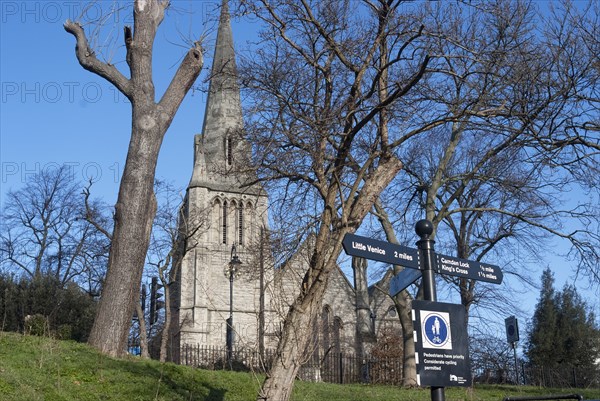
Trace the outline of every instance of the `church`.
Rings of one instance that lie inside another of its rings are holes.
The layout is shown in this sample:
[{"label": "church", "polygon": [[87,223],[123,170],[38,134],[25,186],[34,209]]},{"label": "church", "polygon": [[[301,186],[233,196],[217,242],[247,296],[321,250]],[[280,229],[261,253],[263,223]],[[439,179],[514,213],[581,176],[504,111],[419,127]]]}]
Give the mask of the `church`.
[{"label": "church", "polygon": [[[182,350],[190,346],[214,347],[231,350],[250,349],[261,353],[276,348],[280,330],[288,309],[299,291],[301,282],[308,265],[306,245],[300,247],[298,252],[280,265],[275,265],[270,254],[269,238],[268,195],[258,181],[256,172],[247,168],[252,145],[244,139],[244,127],[230,17],[227,1],[223,1],[219,22],[202,131],[193,138],[193,169],[182,208],[180,256],[173,265],[174,279],[171,285],[171,318],[170,341],[171,359],[180,363],[190,363],[189,358],[182,355]],[[368,288],[365,280],[355,279],[352,284],[339,267],[331,277],[322,305],[322,313],[313,330],[314,346],[309,352],[322,355],[329,352],[362,355],[376,342],[378,334],[385,328],[401,331],[392,299],[387,295],[391,271],[381,281]],[[366,270],[366,260],[352,261]]]}]

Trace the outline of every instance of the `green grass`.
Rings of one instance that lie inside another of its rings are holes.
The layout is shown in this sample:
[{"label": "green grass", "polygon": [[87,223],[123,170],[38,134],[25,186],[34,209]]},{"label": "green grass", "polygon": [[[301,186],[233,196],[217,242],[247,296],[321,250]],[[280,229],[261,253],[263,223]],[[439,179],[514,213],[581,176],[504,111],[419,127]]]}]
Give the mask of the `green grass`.
[{"label": "green grass", "polygon": [[[104,401],[112,400],[133,401],[137,400],[192,401],[249,401],[254,400],[263,378],[255,374],[221,371],[208,371],[136,358],[114,359],[104,356],[84,344],[61,341],[39,337],[0,332],[0,401]],[[342,385],[319,383],[296,382],[292,401],[321,401],[330,400],[359,401],[430,401],[429,389],[404,389],[392,386]],[[484,401],[493,400],[500,401],[507,396],[519,396],[575,393],[582,394],[585,399],[600,399],[600,390],[564,390],[509,386],[477,386],[473,388],[446,388],[446,400]]]}]

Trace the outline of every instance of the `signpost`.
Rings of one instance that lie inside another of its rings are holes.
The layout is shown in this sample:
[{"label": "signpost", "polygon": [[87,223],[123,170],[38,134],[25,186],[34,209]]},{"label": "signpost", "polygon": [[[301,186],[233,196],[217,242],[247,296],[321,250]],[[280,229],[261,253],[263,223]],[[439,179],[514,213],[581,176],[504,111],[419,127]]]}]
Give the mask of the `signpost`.
[{"label": "signpost", "polygon": [[436,272],[442,274],[446,274],[480,281],[484,281],[499,284],[503,281],[503,274],[499,267],[494,265],[473,261],[463,259],[439,254],[436,254],[436,258],[437,262],[436,267]]},{"label": "signpost", "polygon": [[352,234],[345,234],[342,244],[345,251],[348,255],[360,257],[367,259],[379,261],[415,269],[419,269],[418,250],[395,244],[359,236]]},{"label": "signpost", "polygon": [[[437,302],[437,295],[433,270],[434,252],[434,241],[431,237],[434,230],[433,224],[427,220],[419,220],[415,226],[415,230],[420,239],[417,243],[423,262],[423,273],[422,287],[425,301]],[[445,392],[442,381],[437,383],[430,383],[430,392],[432,401],[445,401]],[[417,362],[417,370],[421,367]]]},{"label": "signpost", "polygon": [[392,297],[396,295],[405,289],[414,282],[422,276],[421,272],[418,270],[411,269],[407,269],[402,271],[391,279],[390,284],[389,293]]},{"label": "signpost", "polygon": [[415,345],[415,358],[417,362],[417,383],[421,386],[471,386],[472,381],[470,369],[468,349],[468,335],[466,329],[466,309],[461,305],[424,301],[413,300],[412,305],[413,324],[416,336]]},{"label": "signpost", "polygon": [[431,387],[431,401],[445,401],[444,386],[471,386],[471,377],[469,364],[466,319],[466,311],[462,305],[457,305],[438,303],[435,284],[434,272],[498,284],[503,281],[503,274],[498,266],[444,255],[437,255],[434,250],[434,241],[431,237],[434,225],[428,220],[421,220],[416,223],[415,229],[420,238],[416,249],[346,233],[342,243],[345,252],[349,255],[392,264],[409,268],[395,276],[390,283],[390,295],[394,296],[422,276],[424,301],[413,300],[413,312],[417,341],[415,345],[419,385]]},{"label": "signpost", "polygon": [[[345,234],[342,244],[346,254],[387,263],[413,269],[424,270],[423,262],[420,258],[418,249],[351,234]],[[462,277],[474,280],[500,284],[503,280],[503,274],[499,266],[435,253],[435,263],[431,266],[435,268],[436,273]],[[421,274],[403,271],[398,279],[398,283],[394,285],[393,290],[397,292],[392,294],[392,286],[390,290],[390,295],[394,295],[418,279]],[[397,290],[398,286],[403,288]],[[410,281],[405,285],[405,281]]]}]

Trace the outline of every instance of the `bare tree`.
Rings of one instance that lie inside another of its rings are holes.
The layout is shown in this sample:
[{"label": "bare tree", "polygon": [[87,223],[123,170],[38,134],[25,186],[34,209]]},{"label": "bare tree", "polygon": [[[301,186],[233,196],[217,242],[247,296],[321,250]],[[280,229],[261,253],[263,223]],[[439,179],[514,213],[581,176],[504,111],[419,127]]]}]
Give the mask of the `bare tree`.
[{"label": "bare tree", "polygon": [[[502,3],[491,11],[489,20],[482,26],[492,43],[502,44],[502,48],[494,47],[495,60],[478,64],[479,80],[486,83],[487,87],[471,83],[468,89],[478,95],[472,100],[466,97],[438,98],[438,104],[459,105],[467,101],[471,111],[456,123],[435,135],[406,147],[403,159],[407,176],[401,177],[400,184],[391,194],[397,205],[399,192],[407,203],[396,209],[396,219],[410,210],[411,216],[420,216],[423,209],[436,226],[445,226],[438,239],[459,257],[481,260],[503,245],[505,258],[511,242],[534,255],[545,238],[558,237],[571,242],[573,254],[579,257],[579,266],[593,277],[597,277],[597,227],[590,223],[599,212],[592,197],[587,201],[582,194],[578,204],[570,205],[564,195],[569,193],[569,188],[589,186],[591,175],[596,175],[599,165],[597,148],[600,138],[589,131],[584,137],[570,128],[579,120],[588,118],[588,108],[581,105],[579,93],[595,72],[593,58],[582,53],[575,56],[569,44],[581,42],[583,36],[558,15],[546,22],[539,35],[526,35],[537,27],[533,22],[537,14],[524,3]],[[453,280],[459,289],[462,302],[468,309],[475,299],[475,281]],[[514,259],[514,267],[506,263],[506,272],[529,281]],[[562,228],[567,220],[581,228],[571,232]],[[459,69],[452,60],[447,60],[454,75]],[[449,93],[460,93],[460,85],[454,85]],[[512,21],[514,30],[503,25],[502,21]],[[463,86],[470,81],[454,81]]]},{"label": "bare tree", "polygon": [[[395,232],[405,232],[404,240],[413,236],[412,224],[425,214],[437,228],[438,249],[467,259],[500,261],[504,272],[530,284],[532,280],[522,268],[523,258],[535,258],[547,238],[558,237],[571,241],[573,254],[579,258],[579,269],[597,278],[597,227],[592,223],[599,212],[592,197],[570,207],[562,195],[567,188],[592,186],[598,170],[598,136],[593,134],[593,120],[589,104],[591,98],[588,86],[597,70],[589,51],[573,51],[572,45],[579,49],[587,31],[594,29],[592,24],[581,21],[597,20],[599,13],[581,15],[568,6],[562,13],[555,12],[542,29],[533,22],[540,16],[530,3],[503,2],[493,5],[482,5],[484,12],[461,15],[460,11],[433,14],[439,29],[472,55],[467,58],[445,57],[437,69],[446,73],[447,79],[433,81],[424,88],[423,96],[456,117],[455,122],[414,141],[402,149],[406,175],[400,175],[374,210],[389,242],[397,242]],[[493,286],[478,286],[475,280],[444,277],[457,291],[467,311],[473,305],[497,309],[498,302],[518,308],[515,302]],[[570,232],[562,228],[565,221],[575,222],[581,229]],[[441,55],[454,45],[439,41],[437,50]],[[588,27],[584,29],[574,27],[573,21]],[[587,128],[586,132],[576,132],[575,126]],[[588,94],[583,105],[581,93]],[[450,89],[440,93],[438,87]],[[401,317],[410,311],[398,312]]]},{"label": "bare tree", "polygon": [[[370,208],[399,170],[398,156],[409,167],[400,184],[385,194],[395,199],[394,221],[401,221],[415,198],[436,226],[453,222],[460,256],[482,258],[514,228],[515,221],[539,228],[543,218],[554,219],[542,192],[552,182],[542,181],[553,156],[564,157],[564,167],[576,160],[575,155],[585,151],[583,159],[592,165],[597,138],[564,138],[561,122],[580,118],[564,114],[576,90],[573,84],[580,74],[562,75],[569,71],[557,46],[550,47],[535,33],[530,5],[521,2],[425,4],[421,9],[402,9],[401,2],[299,2],[283,1],[243,1],[243,5],[265,23],[261,46],[246,61],[244,78],[251,100],[249,127],[260,175],[273,195],[271,208],[283,225],[302,220],[302,229],[288,232],[290,244],[315,232],[317,238],[301,292],[287,315],[275,362],[258,399],[287,399],[308,332],[329,274],[339,254],[342,236],[357,229],[364,216],[362,207]],[[460,282],[465,307],[472,303],[472,283]],[[485,212],[502,215],[492,230],[481,214]],[[594,251],[583,238],[569,236],[581,250]],[[298,204],[309,204],[310,211],[298,209]],[[536,184],[542,193],[527,193]],[[565,176],[557,176],[553,184],[560,184]],[[563,210],[574,217],[578,210]],[[548,223],[548,232],[559,232]],[[513,168],[508,176],[504,176],[507,167]]]},{"label": "bare tree", "polygon": [[132,126],[129,147],[114,214],[114,227],[108,265],[108,270],[97,314],[89,340],[90,344],[107,354],[116,356],[125,353],[128,332],[139,289],[154,216],[156,212],[156,203],[153,188],[156,164],[163,138],[184,97],[200,73],[203,62],[201,44],[197,42],[188,50],[166,91],[157,103],[153,80],[153,44],[159,26],[163,20],[169,1],[147,0],[135,0],[133,10],[134,26],[124,26],[124,37],[129,78],[116,68],[114,64],[101,61],[92,47],[81,23],[68,21],[64,25],[65,30],[76,38],[75,56],[83,68],[106,79],[130,100],[132,109]]},{"label": "bare tree", "polygon": [[[55,168],[43,169],[20,189],[8,192],[5,206],[1,213],[2,227],[0,234],[0,263],[8,270],[34,278],[45,275],[54,277],[63,287],[70,281],[77,282],[84,290],[93,295],[97,295],[104,272],[104,266],[108,250],[108,243],[102,234],[84,219],[86,213],[82,193],[82,185],[74,179],[73,171],[67,165]],[[88,210],[100,213],[97,202],[92,202]]]},{"label": "bare tree", "polygon": [[276,196],[273,209],[281,221],[290,223],[298,205],[305,201],[314,206],[313,213],[306,213],[303,230],[290,233],[290,242],[295,242],[315,232],[315,240],[311,250],[310,264],[302,282],[302,288],[286,317],[275,360],[258,398],[266,400],[287,400],[310,337],[311,323],[315,321],[329,277],[340,253],[343,236],[356,230],[378,196],[402,167],[394,152],[406,139],[426,128],[419,126],[401,133],[388,131],[386,112],[411,91],[423,77],[430,59],[422,44],[422,27],[398,15],[400,3],[318,2],[279,2],[245,2],[246,6],[267,24],[264,45],[245,66],[245,80],[251,91],[253,106],[250,111],[256,118],[249,122],[251,142],[257,144],[256,160],[262,178]]}]

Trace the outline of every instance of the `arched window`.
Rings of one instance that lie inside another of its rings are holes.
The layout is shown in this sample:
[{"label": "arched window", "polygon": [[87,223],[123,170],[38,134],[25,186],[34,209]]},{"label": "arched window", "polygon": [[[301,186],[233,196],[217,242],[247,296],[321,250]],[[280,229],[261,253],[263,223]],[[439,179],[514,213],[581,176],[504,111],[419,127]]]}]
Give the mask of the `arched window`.
[{"label": "arched window", "polygon": [[238,241],[239,245],[243,245],[244,235],[244,212],[242,203],[240,203],[237,209],[237,219],[238,237]]},{"label": "arched window", "polygon": [[323,350],[326,354],[329,350],[330,346],[330,317],[331,311],[329,306],[324,306],[322,312],[321,320],[322,342]]},{"label": "arched window", "polygon": [[230,167],[232,165],[233,161],[233,149],[232,139],[231,137],[227,137],[226,142],[226,149],[227,163]]},{"label": "arched window", "polygon": [[343,341],[342,334],[343,324],[341,318],[340,318],[336,316],[334,319],[333,326],[333,351],[337,354],[341,353],[341,349],[342,349],[341,345],[342,339]]},{"label": "arched window", "polygon": [[244,234],[246,238],[255,239],[259,234],[256,227],[253,204],[251,202],[247,202],[244,207],[245,211],[245,225],[244,229],[246,234]]},{"label": "arched window", "polygon": [[227,201],[224,201],[223,205],[222,226],[222,242],[223,244],[227,244],[227,221],[228,209],[228,205]]},{"label": "arched window", "polygon": [[220,241],[220,230],[222,226],[222,206],[221,201],[217,198],[213,199],[211,220],[210,239],[211,241],[216,242]]},{"label": "arched window", "polygon": [[395,306],[390,306],[387,313],[387,318],[396,318],[397,314],[397,311]]}]

